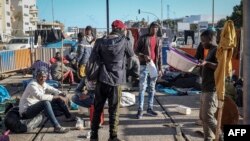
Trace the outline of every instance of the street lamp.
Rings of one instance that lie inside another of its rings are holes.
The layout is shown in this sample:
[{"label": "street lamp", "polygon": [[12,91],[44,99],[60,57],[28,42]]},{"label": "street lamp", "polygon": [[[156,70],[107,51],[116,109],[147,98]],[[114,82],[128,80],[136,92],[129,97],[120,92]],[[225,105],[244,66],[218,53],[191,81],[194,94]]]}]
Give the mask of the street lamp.
[{"label": "street lamp", "polygon": [[138,10],[138,14],[143,13],[150,14],[154,16],[159,20],[161,19],[153,13],[144,11],[141,11],[139,8]]},{"label": "street lamp", "polygon": [[[143,13],[150,14],[154,16],[159,20],[160,20],[158,16],[157,17],[154,13],[143,11],[142,12],[139,8],[138,10],[138,14]],[[163,25],[161,20],[160,33],[161,35],[162,33],[162,29]]]}]

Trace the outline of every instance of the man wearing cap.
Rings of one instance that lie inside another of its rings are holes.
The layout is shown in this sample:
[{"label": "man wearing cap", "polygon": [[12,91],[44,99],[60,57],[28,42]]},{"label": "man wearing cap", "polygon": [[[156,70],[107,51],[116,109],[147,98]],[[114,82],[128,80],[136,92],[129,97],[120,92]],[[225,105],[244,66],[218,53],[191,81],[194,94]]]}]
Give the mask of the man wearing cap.
[{"label": "man wearing cap", "polygon": [[[47,78],[47,70],[41,68],[36,71],[36,79],[32,80],[28,85],[25,90],[20,100],[19,107],[19,112],[22,118],[27,119],[31,119],[35,117],[42,112],[45,112],[46,115],[54,126],[54,132],[59,133],[65,133],[69,131],[69,129],[62,127],[57,120],[54,113],[52,109],[52,105],[57,105],[64,114],[65,115],[67,119],[71,119],[72,117],[65,103],[67,99],[64,94],[60,91],[50,86],[45,82]],[[52,93],[53,94],[48,94],[48,93]]]},{"label": "man wearing cap", "polygon": [[162,41],[160,37],[157,37],[157,32],[159,28],[159,24],[156,22],[152,22],[150,25],[149,29],[149,33],[140,37],[137,48],[136,47],[135,53],[139,56],[140,66],[139,90],[139,105],[138,112],[136,116],[139,119],[141,119],[143,115],[144,95],[147,88],[148,88],[148,103],[147,114],[153,116],[157,116],[157,114],[153,109],[153,105],[155,90],[155,86],[157,78],[157,77],[150,78],[149,75],[149,70],[147,66],[147,62],[153,61],[153,62],[157,68],[160,76],[162,75],[161,66],[162,68]]},{"label": "man wearing cap", "polygon": [[95,95],[94,106],[94,114],[91,129],[91,141],[98,141],[98,131],[100,120],[100,116],[103,110],[105,102],[108,98],[109,112],[109,120],[110,130],[109,128],[110,136],[109,141],[120,141],[117,136],[118,129],[119,115],[119,110],[121,94],[121,89],[120,85],[125,82],[126,78],[125,76],[126,58],[132,57],[134,54],[131,44],[125,37],[124,31],[126,27],[124,23],[119,20],[115,20],[112,24],[112,32],[107,36],[97,40],[96,41],[93,51],[97,50],[101,60],[103,64],[100,69],[99,76],[97,82],[95,91],[96,91]]}]

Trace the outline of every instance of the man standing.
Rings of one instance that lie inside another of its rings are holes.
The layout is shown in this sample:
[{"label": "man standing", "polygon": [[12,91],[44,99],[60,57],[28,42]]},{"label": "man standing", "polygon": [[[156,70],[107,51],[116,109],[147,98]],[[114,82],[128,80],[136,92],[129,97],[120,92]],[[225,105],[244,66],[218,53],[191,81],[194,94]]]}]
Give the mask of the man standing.
[{"label": "man standing", "polygon": [[96,90],[94,104],[94,114],[91,129],[91,141],[98,141],[98,131],[100,120],[100,116],[103,110],[105,102],[108,98],[109,112],[109,120],[110,130],[109,128],[110,136],[109,141],[120,141],[117,136],[119,117],[119,110],[121,94],[121,89],[120,85],[126,81],[125,73],[126,63],[126,58],[133,57],[134,53],[132,49],[131,44],[125,37],[124,31],[126,27],[124,23],[119,20],[115,20],[112,24],[112,32],[107,36],[97,40],[95,44],[94,49],[98,48],[98,53],[102,62],[102,66],[100,66],[100,70],[99,75],[96,86]]},{"label": "man standing", "polygon": [[150,78],[149,75],[149,70],[147,66],[146,66],[148,62],[153,61],[155,64],[158,70],[159,76],[163,75],[162,74],[161,68],[162,62],[162,41],[160,37],[157,37],[157,32],[159,28],[159,27],[158,23],[154,22],[153,21],[150,25],[149,29],[149,33],[140,37],[138,44],[138,45],[135,52],[139,56],[140,64],[140,68],[139,97],[139,105],[138,112],[136,116],[139,119],[141,119],[143,115],[144,95],[147,88],[148,86],[148,105],[147,114],[153,116],[157,116],[157,114],[153,109],[153,103],[155,91],[155,86],[157,78],[158,77]]},{"label": "man standing", "polygon": [[81,37],[80,33],[78,38],[80,38],[79,40],[79,44],[77,48],[77,64],[79,75],[80,78],[84,78],[85,76],[85,72],[84,74],[86,64],[90,55],[95,42],[95,37],[93,35],[93,30],[91,26],[87,26],[85,29],[85,34],[81,39]]},{"label": "man standing", "polygon": [[[217,65],[216,53],[217,49],[217,45],[215,39],[215,35],[213,31],[209,30],[205,30],[201,35],[202,47],[203,45],[204,49],[208,49],[208,53],[204,60],[201,64],[198,65],[202,67],[202,86],[201,105],[201,109],[202,121],[204,133],[204,140],[207,141],[213,140],[216,130],[217,121],[214,115],[217,110],[218,103],[217,96],[215,89],[215,84],[214,73],[216,69]],[[223,136],[221,135],[219,140],[223,140]]]}]

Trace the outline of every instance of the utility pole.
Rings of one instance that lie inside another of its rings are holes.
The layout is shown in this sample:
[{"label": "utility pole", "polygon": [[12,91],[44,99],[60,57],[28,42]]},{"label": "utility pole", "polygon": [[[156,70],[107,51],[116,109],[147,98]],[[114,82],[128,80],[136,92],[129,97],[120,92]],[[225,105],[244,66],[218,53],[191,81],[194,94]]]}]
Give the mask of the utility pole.
[{"label": "utility pole", "polygon": [[53,0],[51,1],[52,3],[52,28],[54,28],[54,7]]},{"label": "utility pole", "polygon": [[243,38],[243,59],[243,78],[244,82],[243,87],[243,123],[246,124],[250,124],[250,93],[249,95],[250,87],[250,82],[249,84],[250,76],[250,41],[248,38],[250,35],[250,23],[249,25],[250,19],[250,1],[248,0],[243,0],[243,29],[244,33],[242,34],[245,35],[241,38]]},{"label": "utility pole", "polygon": [[214,28],[214,0],[212,0],[212,25]]},{"label": "utility pole", "polygon": [[106,0],[106,8],[107,22],[107,36],[109,33],[109,0]]},{"label": "utility pole", "polygon": [[163,0],[161,0],[161,25],[163,28]]}]

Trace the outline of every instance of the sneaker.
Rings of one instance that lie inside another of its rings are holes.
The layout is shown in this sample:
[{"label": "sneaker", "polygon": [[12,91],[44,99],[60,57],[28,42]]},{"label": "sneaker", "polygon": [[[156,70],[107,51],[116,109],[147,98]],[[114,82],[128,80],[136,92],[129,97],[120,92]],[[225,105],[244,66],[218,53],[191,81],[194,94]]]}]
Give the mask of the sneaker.
[{"label": "sneaker", "polygon": [[54,130],[55,133],[65,133],[69,132],[69,129],[64,127],[55,127]]},{"label": "sneaker", "polygon": [[110,137],[108,140],[109,141],[125,141],[123,140],[122,140],[116,137],[116,138],[111,139]]},{"label": "sneaker", "polygon": [[142,110],[138,110],[136,117],[137,119],[141,119],[143,116],[143,111]]},{"label": "sneaker", "polygon": [[152,109],[148,109],[147,112],[148,115],[153,116],[157,116],[158,114],[154,111]]}]

